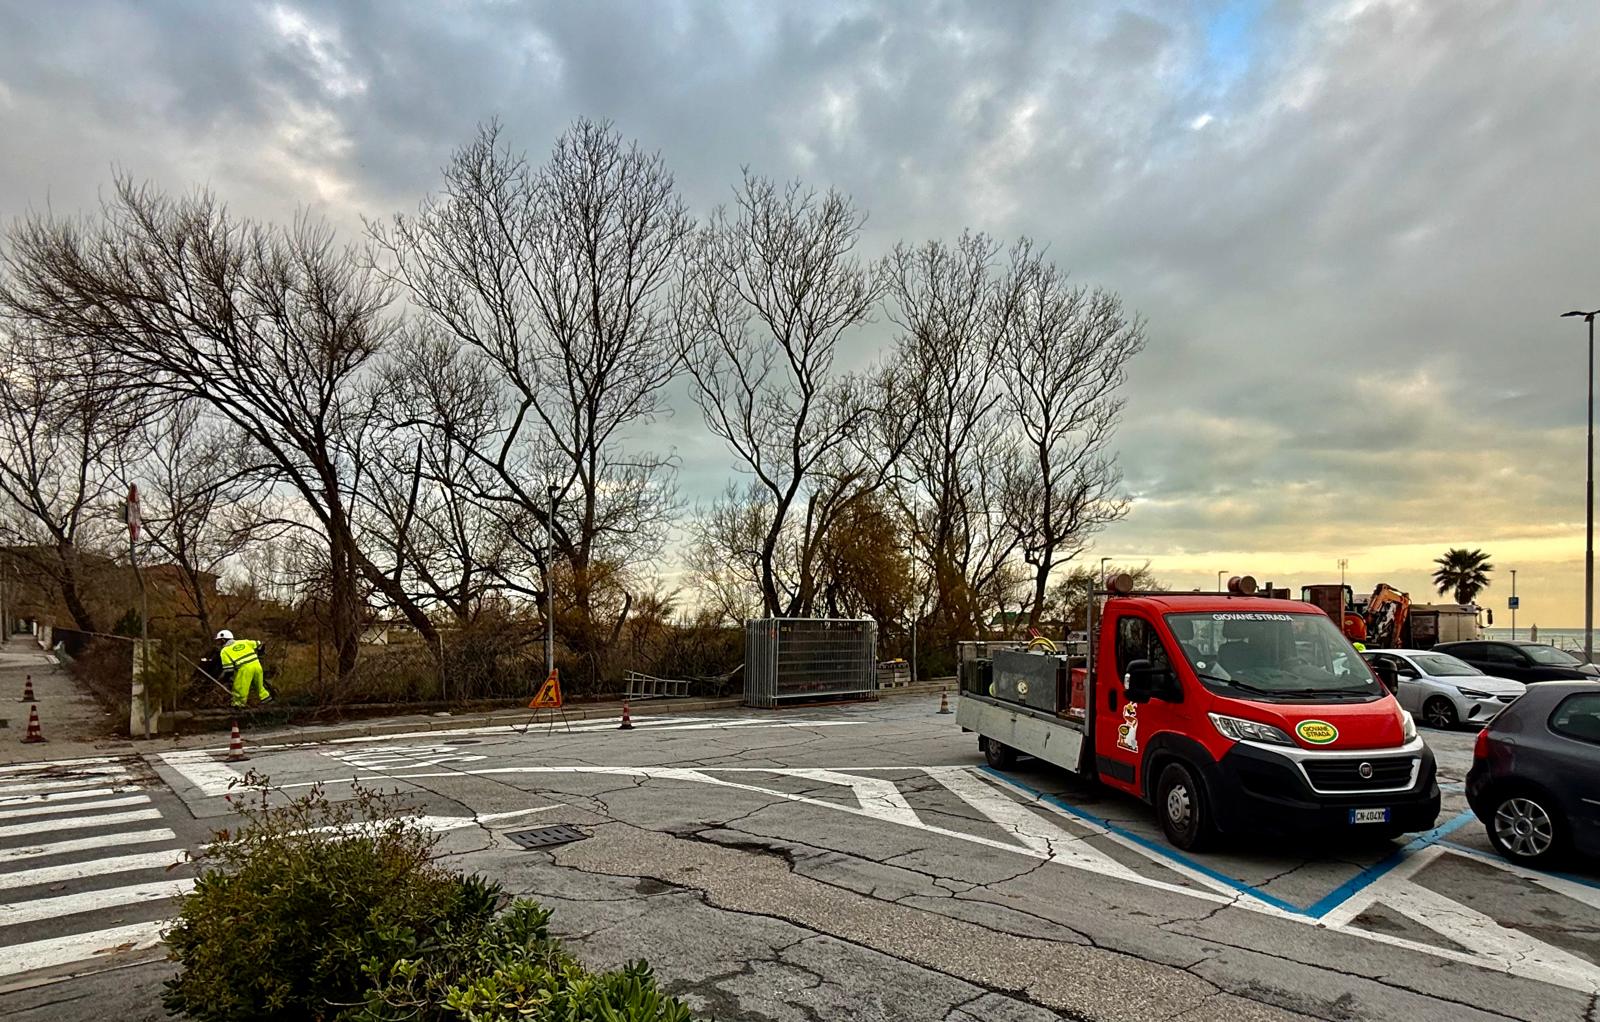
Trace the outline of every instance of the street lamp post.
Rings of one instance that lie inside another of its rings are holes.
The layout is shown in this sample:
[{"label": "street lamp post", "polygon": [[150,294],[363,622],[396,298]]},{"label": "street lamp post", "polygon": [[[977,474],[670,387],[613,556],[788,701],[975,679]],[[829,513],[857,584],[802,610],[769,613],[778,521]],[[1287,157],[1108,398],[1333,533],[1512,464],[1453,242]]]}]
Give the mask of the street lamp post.
[{"label": "street lamp post", "polygon": [[556,500],[559,488],[552,484],[547,489],[549,499],[547,525],[546,577],[545,586],[547,627],[546,628],[546,676],[554,669],[553,655],[554,649],[554,638],[553,563],[555,549],[555,512]]},{"label": "street lamp post", "polygon": [[1585,662],[1593,663],[1594,530],[1594,321],[1600,310],[1589,311],[1568,311],[1562,317],[1582,317],[1588,325],[1588,400],[1586,478],[1586,545],[1585,568]]},{"label": "street lamp post", "polygon": [[1220,592],[1224,590],[1223,577],[1227,572],[1224,570],[1219,570],[1217,574],[1218,581],[1217,582],[1217,591]]},{"label": "street lamp post", "polygon": [[1516,617],[1518,606],[1517,602],[1516,581],[1517,569],[1510,569],[1511,581],[1511,598],[1510,602],[1511,624],[1511,639],[1514,643],[1517,637]]}]

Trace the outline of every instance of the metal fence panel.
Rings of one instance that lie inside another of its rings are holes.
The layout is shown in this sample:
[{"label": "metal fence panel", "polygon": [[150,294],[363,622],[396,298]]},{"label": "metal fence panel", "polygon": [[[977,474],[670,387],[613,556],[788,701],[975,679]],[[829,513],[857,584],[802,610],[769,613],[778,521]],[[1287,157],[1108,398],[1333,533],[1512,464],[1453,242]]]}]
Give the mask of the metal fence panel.
[{"label": "metal fence panel", "polygon": [[773,707],[786,700],[833,697],[875,698],[878,690],[876,663],[876,623],[869,619],[759,619],[746,622],[745,703],[750,706]]}]

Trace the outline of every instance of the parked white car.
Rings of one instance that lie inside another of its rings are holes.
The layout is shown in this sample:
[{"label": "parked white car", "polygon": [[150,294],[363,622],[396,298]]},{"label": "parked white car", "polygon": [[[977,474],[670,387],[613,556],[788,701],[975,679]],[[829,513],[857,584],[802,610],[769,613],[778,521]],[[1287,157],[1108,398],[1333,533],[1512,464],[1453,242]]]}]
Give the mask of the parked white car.
[{"label": "parked white car", "polygon": [[1463,724],[1484,725],[1525,692],[1525,683],[1486,675],[1475,667],[1449,654],[1431,651],[1402,649],[1368,650],[1363,655],[1371,662],[1386,662],[1395,668],[1398,679],[1397,698],[1419,721],[1436,728],[1449,729]]}]

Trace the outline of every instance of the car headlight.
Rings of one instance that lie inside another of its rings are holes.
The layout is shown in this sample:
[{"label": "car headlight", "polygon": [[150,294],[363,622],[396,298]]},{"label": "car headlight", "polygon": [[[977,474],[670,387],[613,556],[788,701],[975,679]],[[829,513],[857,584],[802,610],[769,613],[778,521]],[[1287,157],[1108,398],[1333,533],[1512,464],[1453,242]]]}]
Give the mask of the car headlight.
[{"label": "car headlight", "polygon": [[1238,741],[1255,741],[1264,743],[1291,746],[1295,744],[1288,734],[1277,727],[1248,720],[1209,712],[1208,716],[1219,733],[1228,738]]},{"label": "car headlight", "polygon": [[1461,695],[1470,698],[1481,699],[1490,697],[1489,693],[1462,687],[1457,689]]},{"label": "car headlight", "polygon": [[1417,738],[1418,733],[1414,719],[1410,712],[1403,709],[1399,709],[1403,733],[1403,742],[1408,743]]}]

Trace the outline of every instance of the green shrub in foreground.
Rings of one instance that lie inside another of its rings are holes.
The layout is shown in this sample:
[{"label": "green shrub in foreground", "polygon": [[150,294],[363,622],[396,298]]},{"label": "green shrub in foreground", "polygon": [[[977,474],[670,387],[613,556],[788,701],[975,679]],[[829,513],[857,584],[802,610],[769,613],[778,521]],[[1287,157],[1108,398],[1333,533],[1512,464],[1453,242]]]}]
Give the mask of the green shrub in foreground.
[{"label": "green shrub in foreground", "polygon": [[366,1001],[368,964],[426,952],[437,933],[488,923],[500,891],[477,879],[455,875],[432,862],[432,838],[410,825],[388,797],[360,790],[350,802],[330,802],[319,788],[285,806],[272,807],[268,790],[259,784],[251,794],[232,795],[245,826],[215,835],[194,891],[182,901],[179,920],[167,937],[170,957],[182,964],[182,972],[167,984],[164,1002],[170,1011],[201,1020],[337,1019]]},{"label": "green shrub in foreground", "polygon": [[327,1022],[690,1022],[687,1008],[659,991],[644,961],[607,973],[590,973],[548,933],[549,911],[522,899],[496,915],[499,886],[443,869],[432,859],[433,837],[416,828],[392,798],[357,788],[353,800],[330,803],[319,787],[289,803],[275,806],[264,778],[250,776],[251,794],[232,797],[245,826],[217,833],[205,856],[206,867],[167,938],[170,955],[183,969],[167,986],[164,1000],[170,1012],[204,1020],[304,1019]]}]

